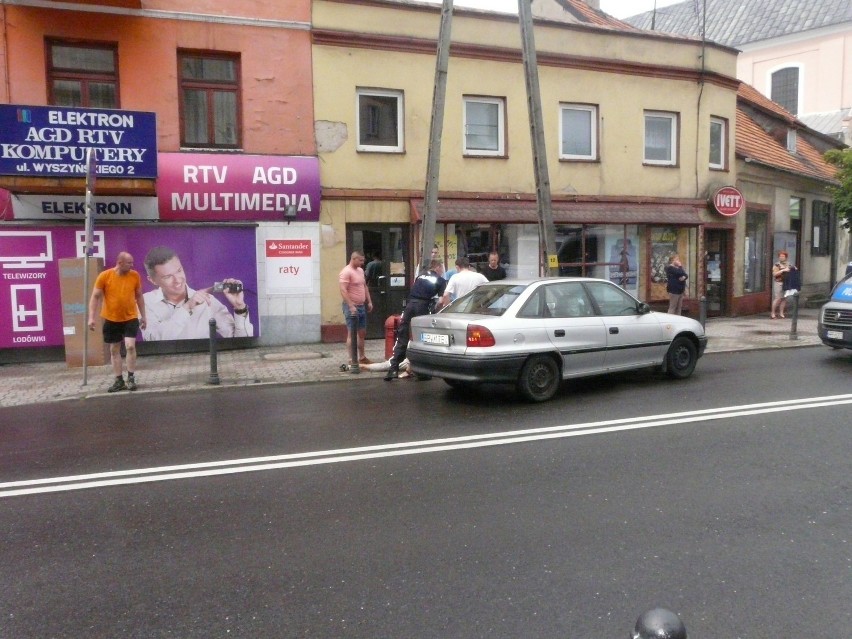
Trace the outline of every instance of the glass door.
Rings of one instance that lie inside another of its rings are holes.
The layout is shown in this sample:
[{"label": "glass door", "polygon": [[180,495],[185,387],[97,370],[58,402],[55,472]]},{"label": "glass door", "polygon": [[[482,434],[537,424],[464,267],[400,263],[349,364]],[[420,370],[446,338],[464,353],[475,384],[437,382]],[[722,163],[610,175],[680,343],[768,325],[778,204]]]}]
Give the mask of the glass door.
[{"label": "glass door", "polygon": [[408,262],[408,231],[408,225],[372,224],[349,224],[347,228],[347,257],[355,250],[361,250],[365,256],[365,273],[374,309],[368,316],[366,338],[371,339],[384,339],[384,322],[389,316],[402,313],[403,305],[408,293],[406,266]]},{"label": "glass door", "polygon": [[728,311],[727,307],[728,289],[727,283],[728,279],[728,231],[707,229],[705,233],[705,286],[707,302],[707,317],[726,315]]}]

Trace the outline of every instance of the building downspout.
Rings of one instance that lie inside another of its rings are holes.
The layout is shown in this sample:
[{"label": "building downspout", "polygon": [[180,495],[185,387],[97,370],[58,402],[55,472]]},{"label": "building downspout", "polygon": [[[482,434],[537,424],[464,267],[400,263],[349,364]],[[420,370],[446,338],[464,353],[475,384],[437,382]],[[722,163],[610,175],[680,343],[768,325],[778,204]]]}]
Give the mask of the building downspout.
[{"label": "building downspout", "polygon": [[699,91],[697,103],[696,124],[695,171],[695,190],[696,198],[700,197],[699,186],[699,169],[700,165],[699,150],[700,147],[699,142],[701,135],[701,106],[705,81],[706,65],[706,0],[703,0],[703,11],[701,29],[701,65],[699,79]]}]

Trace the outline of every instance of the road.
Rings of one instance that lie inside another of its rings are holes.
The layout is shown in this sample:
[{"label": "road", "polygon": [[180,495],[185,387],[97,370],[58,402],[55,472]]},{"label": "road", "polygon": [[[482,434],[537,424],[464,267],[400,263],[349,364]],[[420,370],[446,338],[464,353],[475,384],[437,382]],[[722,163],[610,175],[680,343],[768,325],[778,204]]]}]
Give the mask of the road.
[{"label": "road", "polygon": [[661,605],[680,614],[692,638],[843,637],[852,625],[852,503],[850,481],[852,438],[852,357],[821,348],[706,355],[693,378],[678,383],[644,372],[572,383],[551,403],[529,406],[500,386],[463,396],[438,381],[337,383],[113,397],[0,410],[0,566],[0,638],[129,637],[514,638],[625,637],[642,611]]}]

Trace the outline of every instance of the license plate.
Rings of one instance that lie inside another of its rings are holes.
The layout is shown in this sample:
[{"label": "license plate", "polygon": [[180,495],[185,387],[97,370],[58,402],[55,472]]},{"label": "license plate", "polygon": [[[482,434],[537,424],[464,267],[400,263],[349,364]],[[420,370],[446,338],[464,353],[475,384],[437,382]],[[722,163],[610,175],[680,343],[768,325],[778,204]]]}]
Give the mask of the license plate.
[{"label": "license plate", "polygon": [[444,334],[425,333],[421,333],[421,342],[428,344],[433,344],[447,346],[449,345],[449,336]]},{"label": "license plate", "polygon": [[826,335],[828,339],[839,339],[837,340],[843,339],[843,332],[841,331],[827,331]]}]

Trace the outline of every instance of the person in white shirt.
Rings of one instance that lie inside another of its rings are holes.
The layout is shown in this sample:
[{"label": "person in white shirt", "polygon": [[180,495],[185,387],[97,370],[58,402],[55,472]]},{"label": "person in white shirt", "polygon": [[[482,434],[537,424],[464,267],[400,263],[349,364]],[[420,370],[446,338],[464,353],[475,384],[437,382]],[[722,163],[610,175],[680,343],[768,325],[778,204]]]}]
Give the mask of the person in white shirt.
[{"label": "person in white shirt", "polygon": [[179,258],[170,247],[158,246],[149,251],[144,260],[149,282],[159,287],[143,295],[148,315],[147,325],[142,331],[143,340],[148,341],[195,339],[209,338],[209,319],[216,319],[216,332],[222,337],[252,337],[254,332],[245,300],[242,282],[233,278],[223,278],[221,293],[234,309],[234,314],[212,294],[213,288],[193,289],[187,284],[187,277]]},{"label": "person in white shirt", "polygon": [[440,306],[444,307],[452,301],[466,294],[474,289],[481,284],[489,281],[483,274],[470,269],[470,263],[468,257],[459,257],[455,262],[457,269],[457,273],[451,277],[448,283],[440,302]]}]

